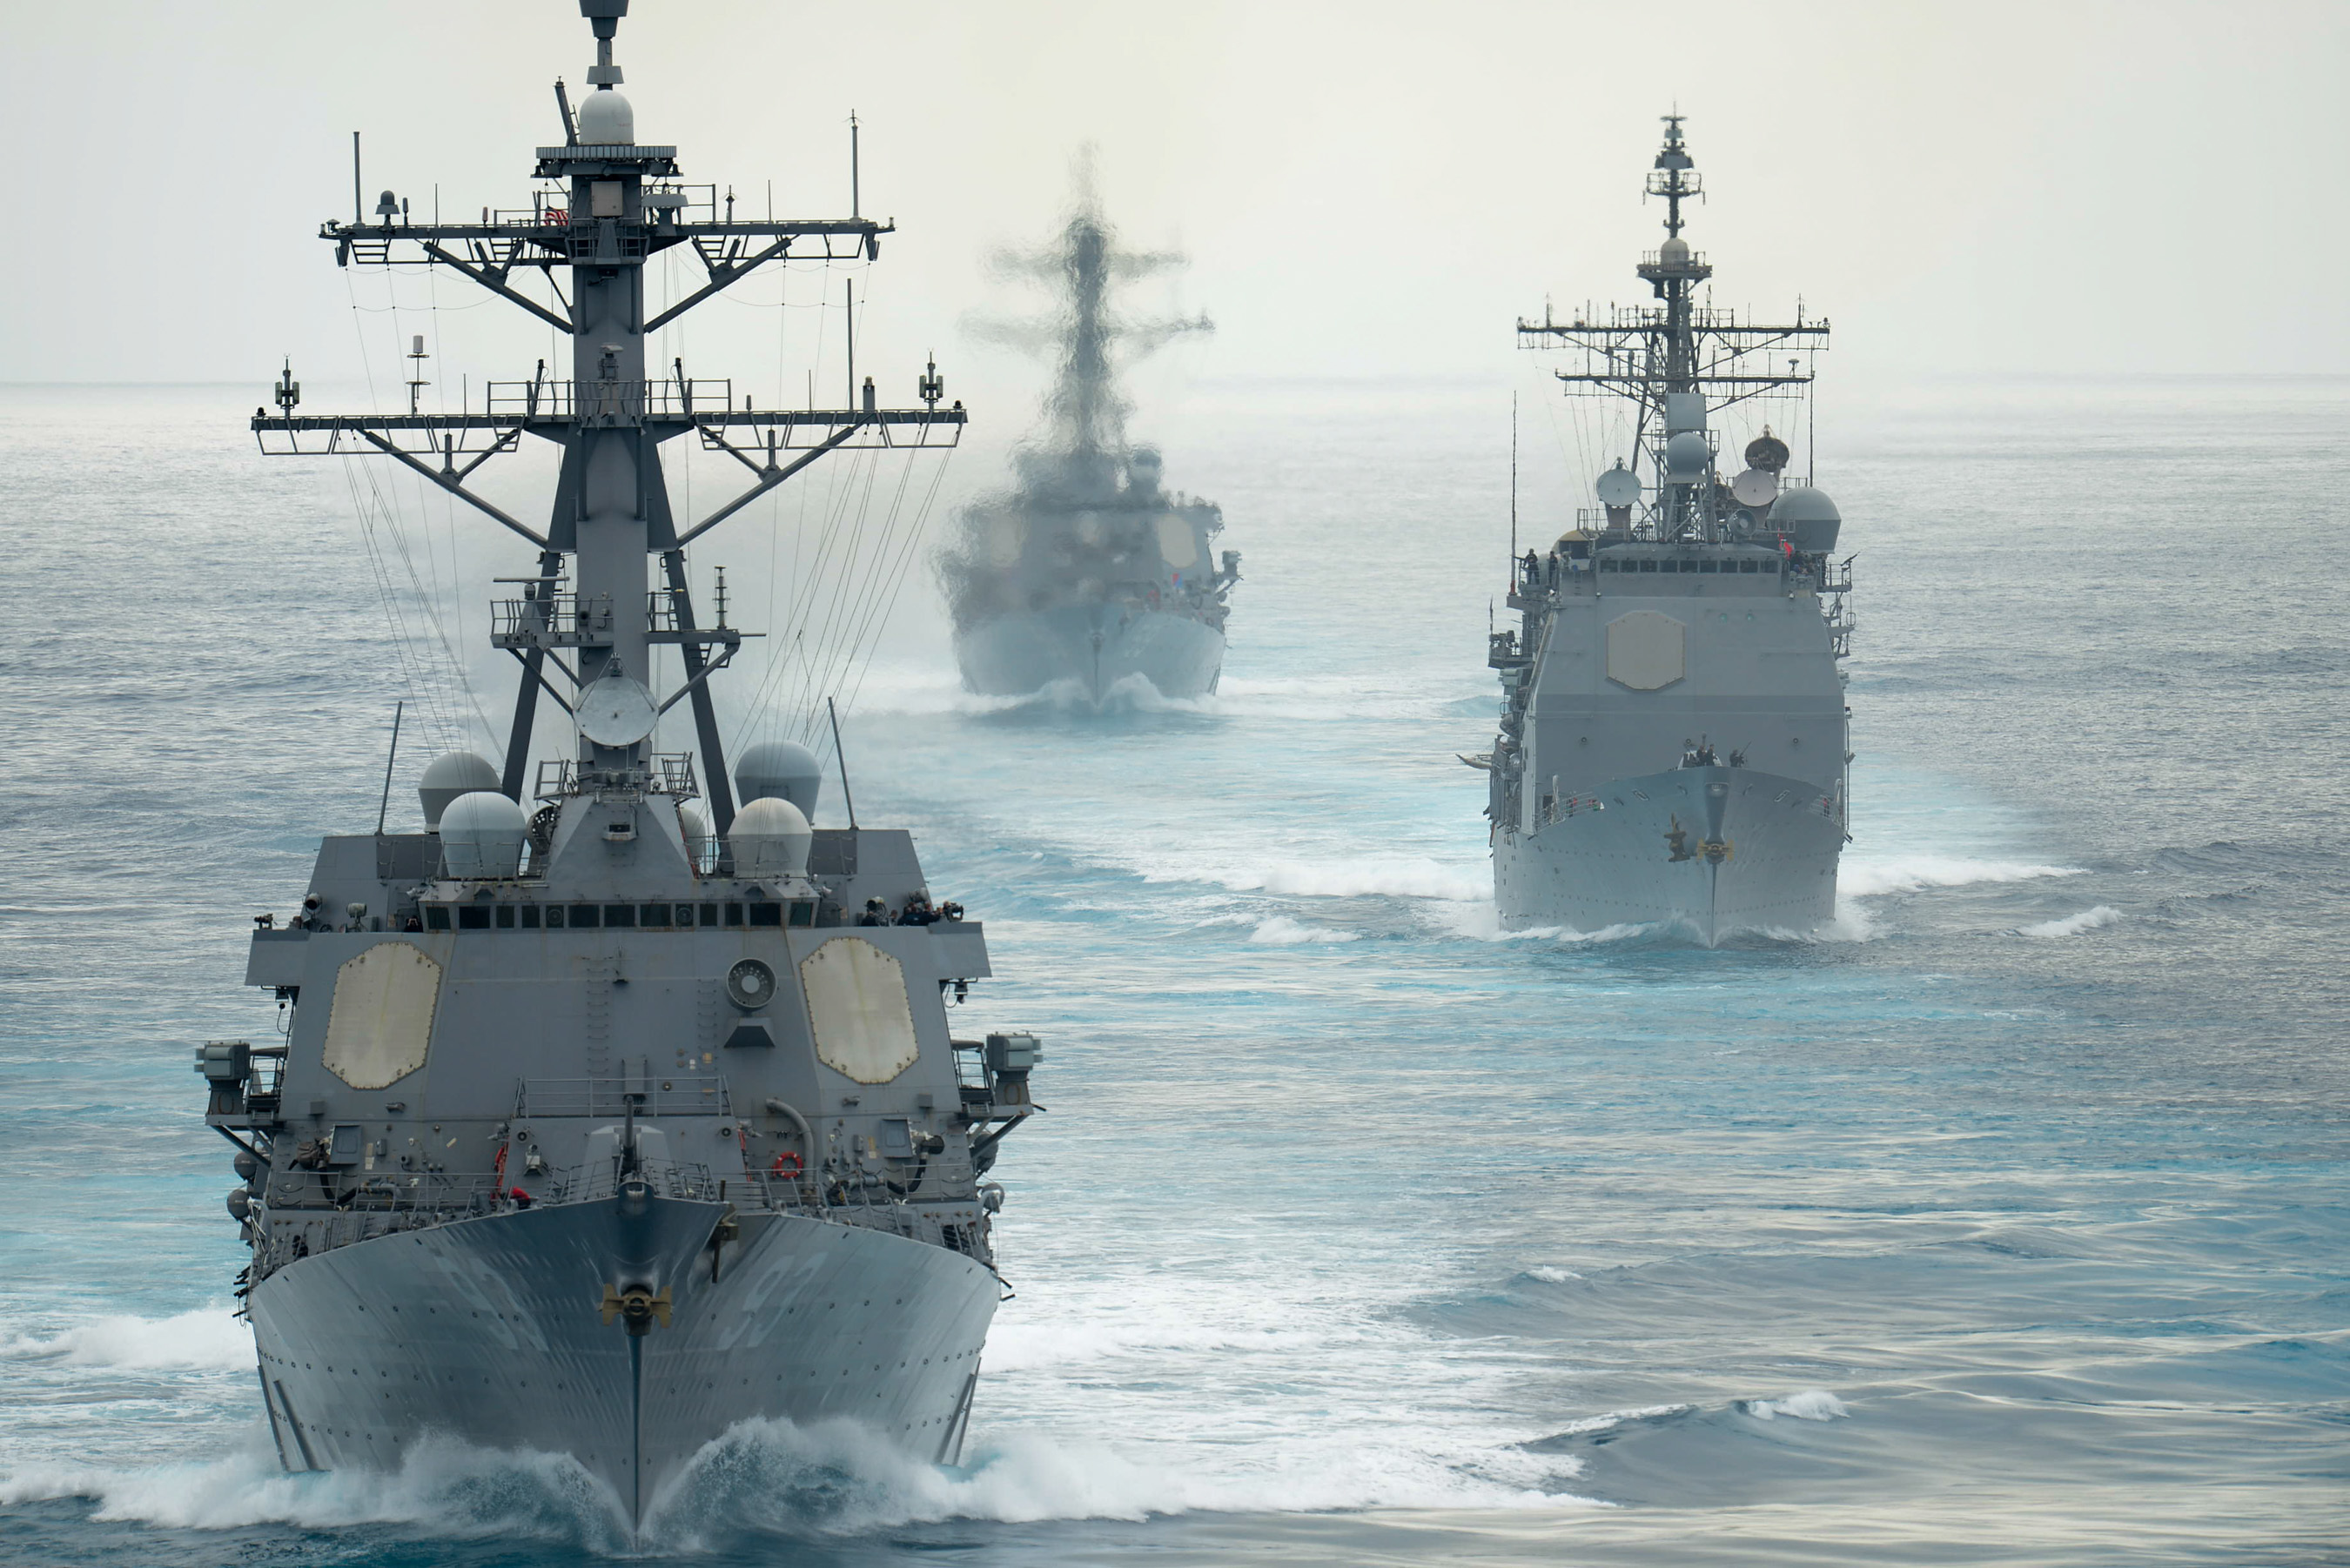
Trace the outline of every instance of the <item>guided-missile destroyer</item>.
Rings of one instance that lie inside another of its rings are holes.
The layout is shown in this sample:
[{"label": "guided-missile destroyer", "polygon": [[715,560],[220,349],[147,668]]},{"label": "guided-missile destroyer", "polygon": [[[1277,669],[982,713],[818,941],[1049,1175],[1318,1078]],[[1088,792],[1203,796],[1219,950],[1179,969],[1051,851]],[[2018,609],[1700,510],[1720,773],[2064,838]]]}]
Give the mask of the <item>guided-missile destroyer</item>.
[{"label": "guided-missile destroyer", "polygon": [[[238,1147],[229,1206],[252,1251],[239,1291],[257,1343],[259,1393],[288,1469],[396,1468],[428,1438],[567,1455],[609,1487],[633,1531],[706,1445],[751,1418],[856,1421],[922,1457],[952,1459],[963,1438],[1000,1284],[990,1241],[1002,1189],[985,1179],[1003,1136],[1032,1114],[1033,1036],[951,1037],[948,1008],[990,971],[983,926],[931,899],[908,833],[814,827],[816,758],[798,745],[753,747],[729,778],[708,681],[736,657],[746,633],[695,614],[685,547],[827,452],[952,445],[965,423],[932,371],[918,380],[920,407],[884,408],[869,377],[846,409],[756,410],[729,384],[647,364],[647,335],[771,261],[873,259],[888,225],[861,218],[752,221],[682,175],[674,148],[639,141],[612,44],[628,0],[582,0],[598,57],[576,118],[558,83],[563,135],[538,151],[530,202],[461,223],[411,222],[394,195],[321,231],[345,266],[441,266],[548,323],[569,341],[569,371],[488,385],[463,413],[302,414],[291,368],[252,425],[265,452],[369,455],[406,465],[529,543],[532,565],[493,606],[493,641],[523,667],[504,764],[456,751],[424,771],[422,829],[327,837],[297,915],[255,917],[246,979],[279,1001],[279,1037],[202,1045],[209,1122]],[[528,437],[553,443],[561,466],[543,532],[478,494],[470,475]],[[749,488],[698,519],[672,512],[660,449],[681,436],[743,462]],[[671,302],[649,299],[648,260],[681,246],[704,273]],[[569,742],[532,769],[533,717],[549,703],[570,717]],[[656,718],[689,702],[699,753],[656,751]],[[683,678],[664,696],[653,685],[656,649],[676,649]]]},{"label": "guided-missile destroyer", "polygon": [[1209,327],[1204,317],[1139,323],[1120,320],[1110,306],[1112,284],[1178,264],[1179,256],[1120,252],[1087,180],[1082,180],[1073,212],[1054,244],[1006,262],[1059,293],[1055,316],[998,334],[1047,348],[1057,358],[1045,431],[1017,456],[1015,487],[966,509],[939,566],[953,621],[953,647],[965,688],[978,694],[1021,697],[1065,684],[1097,704],[1122,683],[1144,679],[1161,696],[1193,699],[1215,691],[1224,654],[1228,594],[1239,576],[1239,552],[1211,553],[1223,519],[1217,505],[1164,490],[1158,451],[1127,445],[1116,358],[1145,353],[1175,336]]},{"label": "guided-missile destroyer", "polygon": [[1512,561],[1507,602],[1520,622],[1491,636],[1488,659],[1502,680],[1501,729],[1491,752],[1462,759],[1490,773],[1490,836],[1499,917],[1509,929],[1673,925],[1710,945],[1736,929],[1804,931],[1833,919],[1838,860],[1846,836],[1847,717],[1840,660],[1848,653],[1850,559],[1833,561],[1840,513],[1809,480],[1790,477],[1791,447],[1766,424],[1749,430],[1741,470],[1724,477],[1725,414],[1758,399],[1808,421],[1812,357],[1828,336],[1825,319],[1762,325],[1696,297],[1713,268],[1682,236],[1684,204],[1702,190],[1677,115],[1672,115],[1645,189],[1666,202],[1666,239],[1637,268],[1659,303],[1518,324],[1523,345],[1580,350],[1580,361],[1557,374],[1571,394],[1611,399],[1626,414],[1627,452],[1593,478],[1598,502],[1554,544]]}]

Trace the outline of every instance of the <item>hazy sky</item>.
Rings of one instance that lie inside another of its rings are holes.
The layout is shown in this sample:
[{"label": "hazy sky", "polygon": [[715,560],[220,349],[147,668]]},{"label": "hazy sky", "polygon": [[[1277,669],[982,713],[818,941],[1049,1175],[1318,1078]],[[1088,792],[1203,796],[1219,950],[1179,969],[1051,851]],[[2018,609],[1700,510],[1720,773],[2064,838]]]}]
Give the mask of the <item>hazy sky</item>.
[{"label": "hazy sky", "polygon": [[[1077,144],[1097,141],[1109,210],[1134,242],[1183,246],[1194,265],[1161,303],[1209,309],[1221,330],[1188,359],[1215,376],[1507,373],[1514,316],[1555,299],[1638,299],[1635,253],[1656,244],[1660,207],[1638,197],[1663,109],[1680,107],[1711,195],[1690,234],[1717,266],[1716,302],[1785,310],[1798,294],[1836,325],[1833,373],[1846,391],[1908,373],[2350,370],[2342,171],[2350,125],[2350,5],[2335,4],[859,4],[639,0],[618,41],[642,140],[678,143],[688,180],[730,182],[751,209],[827,214],[847,206],[847,114],[863,119],[865,206],[900,223],[872,281],[864,366],[906,380],[934,345],[959,394],[1009,374],[955,334],[962,313],[1014,302],[982,266],[990,248],[1049,228]],[[452,215],[525,201],[533,146],[556,138],[550,80],[581,81],[592,42],[568,0],[135,2],[10,7],[0,91],[16,163],[2,379],[265,379],[286,351],[315,384],[358,373],[353,305],[382,352],[390,304],[474,306],[465,281],[346,279],[312,232],[349,207],[348,131],[366,132],[368,182]],[[816,330],[816,312],[775,311],[772,287],[668,344],[705,373],[775,371],[780,340]],[[546,340],[494,308],[440,316],[449,372],[524,374]],[[840,280],[804,273],[783,297],[810,304]]]}]

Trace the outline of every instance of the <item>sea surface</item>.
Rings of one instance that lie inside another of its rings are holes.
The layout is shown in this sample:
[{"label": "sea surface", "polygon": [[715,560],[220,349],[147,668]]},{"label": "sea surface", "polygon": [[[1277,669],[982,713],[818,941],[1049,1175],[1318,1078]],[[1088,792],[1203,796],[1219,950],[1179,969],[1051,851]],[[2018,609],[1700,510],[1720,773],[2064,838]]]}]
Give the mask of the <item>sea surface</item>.
[{"label": "sea surface", "polygon": [[[239,985],[251,916],[294,907],[318,834],[368,830],[394,699],[417,697],[391,820],[412,820],[413,771],[470,707],[423,654],[429,597],[494,719],[510,681],[483,644],[476,567],[523,567],[489,526],[426,508],[369,548],[354,510],[383,480],[255,455],[244,388],[0,389],[0,705],[9,738],[0,831],[0,1563],[543,1566],[637,1554],[692,1563],[2301,1564],[2350,1563],[2350,382],[2144,379],[1844,387],[1823,414],[1817,476],[1842,504],[1855,563],[1854,823],[1833,930],[1700,950],[1665,931],[1500,933],[1490,901],[1481,776],[1454,758],[1489,744],[1497,698],[1482,642],[1508,548],[1508,383],[1208,385],[1151,424],[1172,483],[1221,502],[1245,562],[1222,691],[1202,702],[984,703],[959,695],[918,569],[844,718],[860,819],[914,828],[935,890],[985,920],[997,968],[962,1016],[1042,1033],[1041,1116],[1005,1146],[1000,1253],[1009,1280],[962,1467],[917,1465],[838,1430],[744,1432],[714,1452],[634,1546],[555,1459],[437,1450],[394,1476],[277,1474],[234,1304],[228,1147],[203,1126],[193,1044],[268,1033],[275,1005]],[[1568,427],[1528,401],[1524,538],[1565,516]],[[737,620],[756,624],[793,554],[740,544]],[[395,639],[380,581],[416,636]]]}]

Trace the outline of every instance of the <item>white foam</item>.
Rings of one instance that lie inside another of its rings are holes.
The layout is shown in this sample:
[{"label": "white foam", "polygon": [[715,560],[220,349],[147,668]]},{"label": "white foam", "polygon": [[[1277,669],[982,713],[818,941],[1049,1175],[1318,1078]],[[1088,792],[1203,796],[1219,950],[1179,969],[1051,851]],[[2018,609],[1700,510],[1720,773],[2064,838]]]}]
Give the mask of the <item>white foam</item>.
[{"label": "white foam", "polygon": [[1524,1273],[1529,1278],[1544,1283],[1563,1283],[1582,1279],[1582,1275],[1573,1271],[1559,1267],[1547,1265],[1541,1265],[1525,1269]]},{"label": "white foam", "polygon": [[567,1456],[485,1451],[438,1438],[420,1442],[397,1470],[286,1474],[257,1425],[246,1447],[213,1461],[123,1469],[53,1468],[19,1470],[0,1480],[0,1507],[48,1499],[88,1498],[99,1521],[137,1521],[177,1529],[224,1530],[268,1523],[329,1529],[380,1522],[423,1526],[442,1535],[566,1537],[604,1552],[624,1544],[625,1534],[612,1493]]},{"label": "white foam", "polygon": [[[693,1551],[715,1535],[764,1530],[838,1534],[958,1518],[1014,1522],[1085,1519],[1138,1520],[1186,1511],[1286,1512],[1386,1507],[1517,1510],[1590,1506],[1587,1500],[1471,1474],[1398,1442],[1369,1436],[1345,1453],[1260,1451],[1239,1464],[1170,1463],[1158,1452],[1122,1453],[1095,1438],[1063,1443],[1034,1431],[973,1435],[962,1467],[935,1466],[854,1424],[748,1420],[703,1449],[686,1471],[652,1500],[639,1545]],[[568,1456],[485,1450],[442,1439],[421,1442],[397,1470],[286,1475],[257,1430],[244,1449],[213,1461],[124,1469],[59,1468],[26,1469],[0,1479],[0,1508],[54,1499],[89,1499],[94,1519],[205,1531],[281,1524],[321,1530],[393,1522],[459,1538],[497,1536],[562,1540],[598,1556],[628,1550],[627,1532],[612,1493]],[[1577,1465],[1549,1456],[1549,1474],[1575,1474]]]},{"label": "white foam", "polygon": [[2085,869],[2027,862],[1985,860],[1959,856],[1918,855],[1888,859],[1847,857],[1839,871],[1839,892],[1856,898],[1986,883],[2002,883],[2084,875]]},{"label": "white foam", "polygon": [[53,1359],[70,1365],[136,1369],[235,1370],[250,1366],[255,1358],[251,1330],[235,1319],[226,1303],[214,1304],[157,1320],[125,1314],[105,1316],[70,1326],[52,1335],[17,1335],[0,1340],[0,1357],[15,1359]]},{"label": "white foam", "polygon": [[1503,929],[1489,895],[1481,891],[1479,901],[1451,901],[1433,906],[1434,918],[1444,928],[1459,937],[1487,942],[1551,942],[1567,945],[1604,944],[1651,935],[1662,928],[1653,924],[1616,924],[1586,933],[1562,926]]},{"label": "white foam", "polygon": [[1284,916],[1274,916],[1259,922],[1249,940],[1253,943],[1278,946],[1352,942],[1358,939],[1358,933],[1309,925]]},{"label": "white foam", "polygon": [[[1206,874],[1232,891],[1261,892],[1282,897],[1316,897],[1337,898],[1378,896],[1463,902],[1490,898],[1489,878],[1482,869],[1447,864],[1431,858],[1350,858],[1326,861],[1272,861],[1254,867],[1229,868]],[[1170,867],[1146,873],[1147,880],[1173,880],[1186,874]]]},{"label": "white foam", "polygon": [[1610,1412],[1573,1421],[1559,1430],[1558,1436],[1570,1436],[1613,1429],[1628,1420],[1650,1419],[1685,1413],[1696,1407],[1683,1403],[1654,1406]]},{"label": "white foam", "polygon": [[2109,906],[2098,905],[2073,915],[2019,928],[2014,934],[2035,938],[2058,938],[2073,936],[2116,923],[2122,919],[2120,912]]},{"label": "white foam", "polygon": [[1793,1393],[1778,1400],[1759,1399],[1743,1402],[1746,1413],[1768,1421],[1781,1416],[1810,1421],[1825,1421],[1849,1417],[1849,1409],[1838,1397],[1826,1390],[1814,1388]]},{"label": "white foam", "polygon": [[1210,1469],[1120,1451],[1098,1439],[1066,1445],[1035,1432],[976,1435],[959,1468],[926,1463],[863,1428],[834,1421],[800,1428],[786,1421],[751,1420],[739,1425],[699,1454],[691,1469],[652,1503],[646,1534],[665,1544],[688,1549],[702,1546],[710,1534],[745,1527],[858,1533],[918,1522],[965,1518],[1011,1522],[1081,1519],[1139,1520],[1187,1511],[1292,1512],[1386,1507],[1523,1509],[1588,1506],[1585,1500],[1476,1480],[1420,1459],[1401,1444],[1367,1442],[1338,1464],[1316,1456],[1293,1455],[1253,1469]]}]

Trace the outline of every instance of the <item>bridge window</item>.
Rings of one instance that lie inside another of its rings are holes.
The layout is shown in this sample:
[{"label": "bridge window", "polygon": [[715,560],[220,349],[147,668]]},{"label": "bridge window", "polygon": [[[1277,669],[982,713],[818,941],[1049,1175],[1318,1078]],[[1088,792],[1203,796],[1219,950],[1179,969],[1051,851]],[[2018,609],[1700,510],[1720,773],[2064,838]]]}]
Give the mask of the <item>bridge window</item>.
[{"label": "bridge window", "polygon": [[452,929],[447,906],[427,905],[423,909],[425,929],[430,930],[447,930]]},{"label": "bridge window", "polygon": [[575,929],[593,929],[599,925],[599,907],[592,904],[572,905],[570,911],[570,926]]},{"label": "bridge window", "polygon": [[491,926],[491,912],[487,907],[468,905],[460,907],[457,910],[457,927],[462,929],[488,929]]},{"label": "bridge window", "polygon": [[536,905],[525,905],[519,908],[519,922],[522,929],[539,929],[541,925],[541,910]]},{"label": "bridge window", "polygon": [[729,927],[742,927],[744,923],[744,906],[739,902],[726,902],[723,907],[723,924]]},{"label": "bridge window", "polygon": [[[648,928],[668,927],[671,922],[671,907],[664,902],[641,905],[639,912],[639,925]],[[689,921],[691,913],[689,907]]]},{"label": "bridge window", "polygon": [[633,928],[636,923],[636,907],[632,904],[610,904],[603,907],[604,924],[607,929],[617,928]]},{"label": "bridge window", "polygon": [[754,928],[780,928],[783,923],[783,906],[778,902],[754,902],[749,905],[749,925]]},{"label": "bridge window", "polygon": [[495,907],[494,922],[497,929],[509,929],[515,928],[515,909],[514,905],[501,904]]},{"label": "bridge window", "polygon": [[712,902],[700,905],[699,923],[702,928],[716,928],[720,922],[720,907],[717,903]]}]

